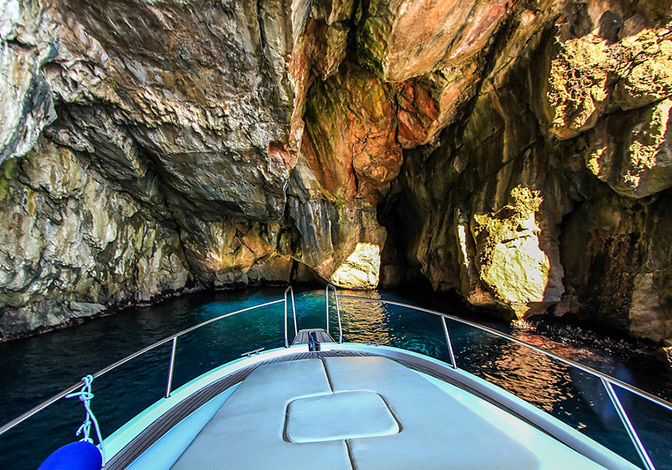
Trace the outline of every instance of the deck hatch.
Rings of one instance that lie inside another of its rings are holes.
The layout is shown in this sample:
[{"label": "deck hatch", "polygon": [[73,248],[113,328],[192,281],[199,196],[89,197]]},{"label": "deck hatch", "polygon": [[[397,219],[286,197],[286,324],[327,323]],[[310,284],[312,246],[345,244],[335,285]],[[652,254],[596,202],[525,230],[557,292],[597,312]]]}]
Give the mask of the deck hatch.
[{"label": "deck hatch", "polygon": [[376,393],[368,391],[346,391],[341,392],[295,399],[288,406],[286,415],[285,432],[285,437],[289,442],[298,443],[325,442],[329,441],[393,435],[400,431],[399,425],[381,396]]}]

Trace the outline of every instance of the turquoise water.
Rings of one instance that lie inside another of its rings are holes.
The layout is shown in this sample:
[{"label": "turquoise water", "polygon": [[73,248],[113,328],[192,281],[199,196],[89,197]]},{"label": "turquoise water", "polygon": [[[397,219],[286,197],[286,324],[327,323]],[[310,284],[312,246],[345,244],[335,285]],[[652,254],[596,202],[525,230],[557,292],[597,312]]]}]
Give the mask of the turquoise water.
[{"label": "turquoise water", "polygon": [[[0,422],[4,423],[76,382],[84,375],[95,372],[133,352],[181,330],[226,313],[282,297],[283,289],[264,288],[239,291],[198,293],[168,300],[156,306],[129,310],[74,327],[31,338],[0,345]],[[466,326],[451,322],[449,326],[458,364],[461,368],[492,381],[570,424],[635,462],[638,458],[598,380],[537,353]],[[174,389],[213,367],[255,349],[281,347],[284,342],[283,305],[279,304],[238,315],[207,326],[179,339],[176,360]],[[342,300],[344,341],[372,342],[409,349],[447,361],[448,355],[439,318],[398,307]],[[100,422],[104,437],[161,397],[165,391],[170,347],[168,343],[99,378],[94,382],[92,407]],[[0,469],[32,469],[60,445],[76,440],[74,433],[84,417],[82,405],[76,400],[63,400],[0,438]],[[672,469],[672,415],[660,411],[622,391],[621,396],[658,469]],[[606,356],[546,343],[540,345],[616,375],[623,380],[636,381],[636,370]],[[324,290],[296,292],[298,328],[323,327],[325,323]],[[420,293],[407,293],[402,296],[385,291],[357,294],[417,304],[445,312],[465,316],[471,313],[452,303]],[[331,333],[337,335],[337,322],[332,314]],[[490,321],[489,326],[505,330],[505,325]],[[523,339],[539,342],[544,339],[531,336]]]}]

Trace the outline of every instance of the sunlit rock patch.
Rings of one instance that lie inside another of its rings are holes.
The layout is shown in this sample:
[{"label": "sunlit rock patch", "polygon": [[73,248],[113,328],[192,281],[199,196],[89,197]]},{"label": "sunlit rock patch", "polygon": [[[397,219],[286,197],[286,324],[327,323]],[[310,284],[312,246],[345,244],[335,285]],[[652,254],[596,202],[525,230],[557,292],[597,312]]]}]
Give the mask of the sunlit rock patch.
[{"label": "sunlit rock patch", "polygon": [[639,198],[646,197],[672,187],[672,123],[670,119],[670,110],[672,106],[672,100],[666,99],[642,110],[629,113],[627,117],[618,119],[605,118],[588,137],[590,145],[586,158],[586,165],[594,174],[620,194],[628,197]]},{"label": "sunlit rock patch", "polygon": [[602,116],[619,108],[625,110],[637,108],[667,98],[672,92],[672,33],[668,28],[654,29],[644,29],[615,42],[600,36],[598,30],[577,38],[567,38],[567,23],[558,26],[557,51],[551,61],[549,75],[546,107],[550,122],[549,131],[561,139],[571,138],[593,127]]},{"label": "sunlit rock patch", "polygon": [[492,214],[475,214],[472,221],[471,229],[475,242],[475,260],[480,281],[493,293],[494,300],[511,309],[517,316],[522,317],[536,304],[544,302],[556,302],[561,299],[557,292],[547,295],[546,291],[549,283],[550,263],[549,256],[540,249],[539,237],[540,229],[536,221],[535,216],[542,202],[540,196],[526,188],[517,187],[511,193],[512,202]]},{"label": "sunlit rock patch", "polygon": [[339,266],[331,277],[330,281],[337,286],[352,289],[372,289],[378,286],[380,267],[380,246],[366,243],[358,243],[352,254]]}]

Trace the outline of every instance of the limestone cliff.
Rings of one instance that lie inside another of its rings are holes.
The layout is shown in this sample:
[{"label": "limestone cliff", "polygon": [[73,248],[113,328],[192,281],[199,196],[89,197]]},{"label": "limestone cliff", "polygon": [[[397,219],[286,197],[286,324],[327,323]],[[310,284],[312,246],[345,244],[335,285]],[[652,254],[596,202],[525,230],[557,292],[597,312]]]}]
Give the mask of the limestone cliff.
[{"label": "limestone cliff", "polygon": [[461,0],[183,0],[98,2],[91,0],[0,0],[0,170],[0,331],[5,337],[62,323],[118,305],[146,301],[197,283],[212,287],[322,279],[344,287],[365,288],[428,279],[436,290],[457,289],[471,304],[493,307],[512,319],[544,311],[569,313],[658,341],[672,338],[672,220],[667,216],[672,194],[672,138],[668,129],[672,99],[672,6],[670,1],[606,0],[569,1]]}]

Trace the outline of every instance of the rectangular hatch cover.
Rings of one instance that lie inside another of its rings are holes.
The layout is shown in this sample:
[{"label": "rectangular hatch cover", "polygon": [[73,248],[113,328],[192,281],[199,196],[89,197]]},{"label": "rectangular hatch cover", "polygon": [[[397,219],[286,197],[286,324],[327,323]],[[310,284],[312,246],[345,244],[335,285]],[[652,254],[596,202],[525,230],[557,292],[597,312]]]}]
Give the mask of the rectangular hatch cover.
[{"label": "rectangular hatch cover", "polygon": [[320,442],[391,435],[400,432],[399,425],[381,396],[376,393],[368,391],[347,391],[337,393],[301,398],[292,401],[288,406],[286,416],[285,437],[289,442],[300,443]]}]

